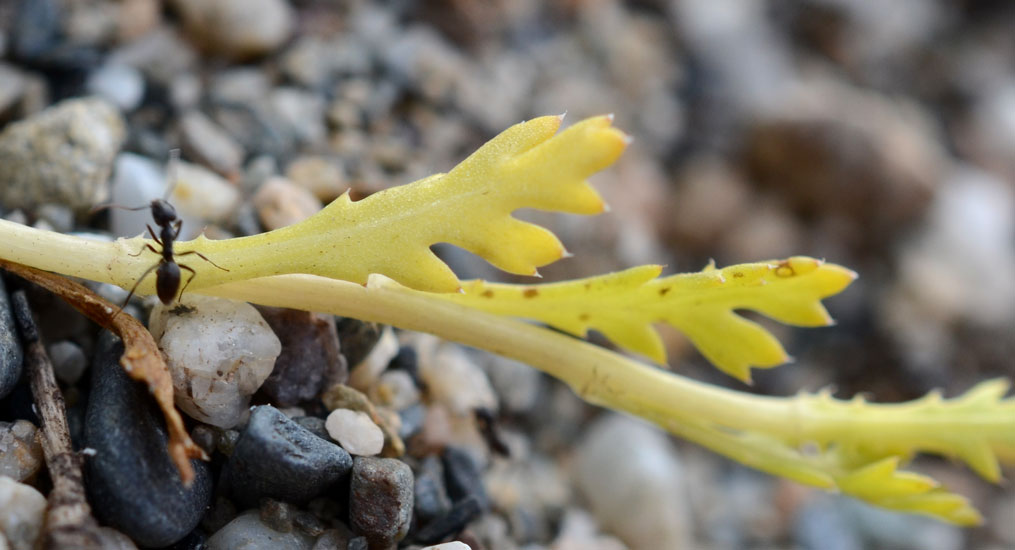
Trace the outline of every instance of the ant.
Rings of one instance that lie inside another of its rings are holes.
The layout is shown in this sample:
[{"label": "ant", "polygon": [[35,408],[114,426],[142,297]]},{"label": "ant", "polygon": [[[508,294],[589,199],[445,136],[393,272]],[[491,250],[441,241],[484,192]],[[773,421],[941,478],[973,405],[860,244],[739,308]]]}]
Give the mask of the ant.
[{"label": "ant", "polygon": [[[152,271],[156,271],[156,288],[158,297],[163,304],[168,305],[189,286],[196,274],[195,270],[186,265],[177,263],[176,258],[182,256],[195,255],[224,271],[230,271],[218,265],[199,252],[193,250],[174,255],[173,246],[174,242],[179,236],[183,221],[178,218],[175,208],[167,201],[176,185],[175,169],[179,159],[179,149],[170,152],[170,183],[163,198],[153,199],[150,204],[137,207],[127,207],[113,204],[97,207],[93,212],[106,208],[119,208],[132,211],[150,209],[154,222],[160,229],[158,235],[150,224],[145,224],[153,240],[162,248],[158,250],[149,242],[136,254],[129,254],[133,257],[140,256],[146,249],[160,255],[161,259],[145,271],[135,283],[124,302],[124,307],[131,298],[139,285]],[[181,269],[191,273],[180,290]]]}]

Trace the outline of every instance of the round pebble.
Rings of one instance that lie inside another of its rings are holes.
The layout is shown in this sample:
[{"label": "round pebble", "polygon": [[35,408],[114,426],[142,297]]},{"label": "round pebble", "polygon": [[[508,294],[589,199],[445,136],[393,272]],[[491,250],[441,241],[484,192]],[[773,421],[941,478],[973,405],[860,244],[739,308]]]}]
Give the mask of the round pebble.
[{"label": "round pebble", "polygon": [[103,201],[108,195],[107,182],[115,156],[125,138],[126,132],[123,120],[116,108],[103,99],[92,97],[66,100],[27,119],[10,124],[0,132],[0,181],[5,182],[0,188],[0,203],[7,208],[22,208],[31,209],[43,203],[54,202],[65,204],[80,214]]},{"label": "round pebble", "polygon": [[26,420],[18,420],[14,422],[0,422],[0,476],[5,476],[20,482],[31,480],[41,468],[44,460],[42,447],[36,437],[38,431],[34,424]]},{"label": "round pebble", "polygon": [[39,491],[32,487],[18,482],[6,476],[0,476],[0,510],[4,511],[0,515],[0,545],[6,538],[6,542],[12,550],[34,550],[43,525],[46,499]]},{"label": "round pebble", "polygon": [[219,173],[227,176],[239,174],[245,154],[243,149],[223,128],[199,111],[192,110],[184,114],[180,122],[180,126],[183,150],[188,157],[194,159]]},{"label": "round pebble", "polygon": [[107,64],[90,75],[86,84],[88,91],[108,100],[118,107],[121,111],[128,112],[133,110],[139,106],[145,91],[145,84],[143,76],[139,71],[130,66],[122,64]]},{"label": "round pebble", "polygon": [[72,385],[77,383],[80,379],[86,367],[88,362],[83,350],[76,343],[66,340],[52,344],[48,348],[48,352],[53,365],[54,373],[57,379],[64,383]]},{"label": "round pebble", "polygon": [[282,349],[271,374],[261,387],[261,393],[265,395],[277,406],[288,406],[312,400],[318,396],[324,388],[346,381],[348,371],[344,358],[340,352],[340,345],[333,316],[318,314],[293,309],[266,307],[257,308],[282,343]]},{"label": "round pebble", "polygon": [[315,435],[271,406],[260,406],[253,409],[248,423],[239,438],[223,473],[223,482],[238,504],[255,507],[261,499],[266,497],[296,504],[302,504],[324,493],[347,474],[352,466],[352,460],[348,453],[340,447]]},{"label": "round pebble", "polygon": [[369,415],[363,412],[346,409],[336,409],[329,414],[326,421],[326,428],[330,436],[352,455],[363,456],[373,456],[379,454],[383,448],[384,440],[383,432],[371,419]]},{"label": "round pebble", "polygon": [[197,295],[186,295],[182,301],[189,309],[158,304],[152,311],[148,327],[165,354],[172,375],[177,406],[192,418],[222,428],[230,428],[237,425],[245,415],[250,398],[270,374],[281,351],[281,343],[255,308],[247,303]]},{"label": "round pebble", "polygon": [[257,510],[250,510],[240,515],[210,537],[206,543],[207,550],[274,550],[278,549],[297,550],[310,550],[313,546],[315,539],[296,530],[283,533],[273,529],[263,522]]},{"label": "round pebble", "polygon": [[321,202],[308,190],[280,177],[272,177],[263,183],[254,196],[253,201],[263,225],[266,229],[271,230],[291,225],[310,217],[322,208]]},{"label": "round pebble", "polygon": [[222,0],[211,2],[200,0],[175,0],[173,4],[182,17],[186,30],[197,43],[217,54],[238,59],[246,59],[269,53],[283,44],[288,38],[296,21],[291,7],[283,0]]}]

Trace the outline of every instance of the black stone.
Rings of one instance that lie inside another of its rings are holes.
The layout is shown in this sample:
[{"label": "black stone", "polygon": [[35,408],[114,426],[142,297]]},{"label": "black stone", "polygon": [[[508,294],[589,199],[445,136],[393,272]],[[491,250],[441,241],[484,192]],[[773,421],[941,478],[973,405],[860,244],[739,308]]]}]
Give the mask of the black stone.
[{"label": "black stone", "polygon": [[396,459],[368,457],[357,457],[354,463],[350,491],[350,525],[353,531],[366,537],[371,547],[386,548],[403,539],[409,530],[413,506],[413,487],[414,483],[412,469],[405,463]]},{"label": "black stone", "polygon": [[336,318],[336,327],[341,345],[341,353],[346,359],[349,370],[360,363],[374,347],[379,340],[382,332],[382,327],[374,323],[365,322],[354,318]]},{"label": "black stone", "polygon": [[419,372],[418,357],[417,351],[412,346],[401,346],[394,358],[391,359],[387,367],[390,370],[402,370],[409,374],[416,386],[420,388],[424,388],[424,383]]},{"label": "black stone", "polygon": [[120,530],[142,546],[163,547],[183,539],[199,522],[212,495],[212,480],[207,463],[194,460],[195,479],[189,488],[183,486],[178,473],[167,452],[167,433],[161,416],[145,386],[130,379],[118,363],[123,351],[122,342],[105,331],[101,336],[94,363],[90,397],[85,419],[84,438],[88,447],[96,451],[86,462],[86,486],[90,503],[99,521]]},{"label": "black stone", "polygon": [[457,535],[472,521],[480,516],[482,512],[480,503],[473,495],[458,501],[447,514],[431,522],[416,532],[413,538],[417,542],[424,544],[435,544]]},{"label": "black stone", "polygon": [[327,441],[331,440],[326,428],[326,422],[324,419],[313,416],[302,416],[292,419],[298,424],[315,435]]},{"label": "black stone", "polygon": [[435,455],[430,455],[422,461],[416,475],[414,491],[414,518],[417,524],[421,526],[426,525],[432,521],[447,514],[452,506],[445,487],[442,462]]},{"label": "black stone", "polygon": [[477,464],[467,452],[455,446],[447,446],[442,455],[447,491],[454,503],[471,496],[476,498],[482,510],[488,510],[489,502],[482,479],[482,474]]},{"label": "black stone", "polygon": [[2,278],[0,276],[0,399],[6,397],[16,386],[21,376],[23,361],[23,352],[11,309],[11,303]]},{"label": "black stone", "polygon": [[348,474],[352,466],[352,458],[344,449],[313,434],[270,405],[253,408],[248,424],[241,434],[223,471],[222,480],[225,489],[241,507],[256,507],[261,498],[270,498],[300,505],[322,494]]},{"label": "black stone", "polygon": [[398,412],[401,423],[398,434],[403,441],[407,440],[421,430],[426,418],[426,407],[421,403],[416,403],[405,408]]}]

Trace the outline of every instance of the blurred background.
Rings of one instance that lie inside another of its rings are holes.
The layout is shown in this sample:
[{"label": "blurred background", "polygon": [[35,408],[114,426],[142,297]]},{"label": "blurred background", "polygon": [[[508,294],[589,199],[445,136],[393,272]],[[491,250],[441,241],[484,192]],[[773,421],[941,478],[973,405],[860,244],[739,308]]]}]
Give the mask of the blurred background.
[{"label": "blurred background", "polygon": [[[223,183],[232,190],[214,192],[227,206],[200,197],[187,210],[219,236],[250,233],[289,222],[264,213],[273,200],[296,212],[316,207],[275,196],[307,193],[325,203],[348,189],[357,197],[451,168],[486,140],[512,124],[536,116],[567,112],[565,124],[606,112],[635,140],[618,163],[592,179],[612,210],[594,219],[532,212],[523,214],[555,231],[574,256],[541,270],[547,280],[591,275],[645,263],[666,263],[666,273],[699,270],[712,258],[721,266],[800,254],[818,257],[857,270],[861,278],[828,304],[838,326],[804,331],[772,326],[796,363],[756,375],[749,388],[715,371],[678,334],[666,332],[671,368],[681,374],[742,390],[783,396],[832,385],[840,398],[862,392],[878,402],[914,399],[937,387],[951,396],[986,378],[1015,375],[1015,4],[998,0],[511,0],[292,0],[0,0],[0,126],[24,119],[65,98],[103,96],[123,117],[124,144],[113,169],[61,210],[39,208],[46,201],[24,194],[0,195],[4,217],[65,231],[88,229],[87,209],[140,179],[159,184],[169,150],[179,147],[197,170],[195,196]],[[967,530],[883,512],[758,474],[679,441],[616,427],[549,379],[477,354],[499,394],[505,428],[528,442],[537,473],[487,481],[497,487],[540,484],[538,475],[557,475],[565,498],[519,492],[515,509],[502,500],[502,539],[489,548],[622,548],[615,534],[633,549],[652,548],[653,523],[639,522],[630,506],[599,504],[594,479],[620,466],[581,459],[582,454],[652,450],[681,474],[672,481],[681,498],[631,503],[672,513],[676,539],[689,548],[1015,548],[1015,496],[944,460],[926,459],[917,464],[973,500],[988,519],[987,527]],[[511,280],[462,250],[438,247],[460,276]],[[12,161],[0,166],[0,182],[25,172]],[[576,545],[561,532],[604,532]],[[609,446],[595,439],[613,429]],[[141,231],[125,221],[121,234]],[[81,166],[67,166],[69,180]]]}]

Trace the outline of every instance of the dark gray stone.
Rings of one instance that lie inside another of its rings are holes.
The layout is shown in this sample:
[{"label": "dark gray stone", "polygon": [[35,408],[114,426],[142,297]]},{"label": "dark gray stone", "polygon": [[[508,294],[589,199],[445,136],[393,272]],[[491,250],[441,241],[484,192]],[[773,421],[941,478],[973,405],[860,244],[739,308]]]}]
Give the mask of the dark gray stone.
[{"label": "dark gray stone", "polygon": [[334,317],[291,309],[260,306],[259,311],[283,345],[281,354],[277,357],[273,371],[259,390],[267,396],[271,402],[279,406],[292,406],[316,398],[326,387],[345,382],[348,376],[348,368],[339,349],[339,341]]},{"label": "dark gray stone", "polygon": [[370,543],[370,547],[386,548],[403,539],[409,530],[414,499],[413,492],[413,475],[409,466],[400,460],[387,458],[357,457],[354,463],[351,482],[350,503],[350,525],[354,531],[366,537]]},{"label": "dark gray stone", "polygon": [[438,518],[447,514],[452,506],[445,487],[443,467],[439,458],[431,454],[423,460],[416,475],[414,495],[414,513],[417,525],[423,526]]},{"label": "dark gray stone", "polygon": [[0,400],[9,394],[14,388],[21,376],[23,360],[23,353],[19,337],[14,323],[9,296],[4,285],[3,277],[0,277]]},{"label": "dark gray stone", "polygon": [[367,538],[363,536],[353,538],[349,541],[347,546],[347,550],[368,550],[369,547]]},{"label": "dark gray stone", "polygon": [[462,532],[470,522],[478,518],[482,513],[479,501],[472,495],[457,502],[447,514],[431,522],[421,529],[417,531],[414,537],[415,541],[424,544],[434,544],[455,536]]},{"label": "dark gray stone", "polygon": [[382,326],[377,324],[350,318],[336,318],[336,326],[341,346],[341,353],[345,358],[350,369],[359,364],[369,353],[380,339],[382,332]]},{"label": "dark gray stone", "polygon": [[119,364],[123,349],[122,342],[105,331],[101,336],[93,367],[91,391],[84,427],[85,444],[96,451],[86,462],[86,486],[90,503],[100,522],[116,528],[129,536],[141,546],[164,547],[181,540],[198,524],[211,498],[212,484],[210,469],[206,463],[194,459],[195,479],[189,488],[183,486],[178,473],[167,452],[167,435],[162,418],[144,385],[130,380]]},{"label": "dark gray stone", "polygon": [[482,474],[479,467],[473,459],[466,451],[454,446],[447,446],[442,455],[447,491],[454,503],[471,496],[475,497],[483,510],[488,508],[489,502],[482,479]]},{"label": "dark gray stone", "polygon": [[347,474],[352,466],[352,458],[344,449],[313,434],[270,405],[254,407],[247,425],[238,440],[222,475],[222,483],[238,504],[244,507],[256,506],[261,498],[270,498],[296,504],[303,504],[326,491]]},{"label": "dark gray stone", "polygon": [[326,440],[331,440],[326,428],[326,422],[324,419],[313,416],[300,416],[292,419],[298,424],[319,437]]}]

